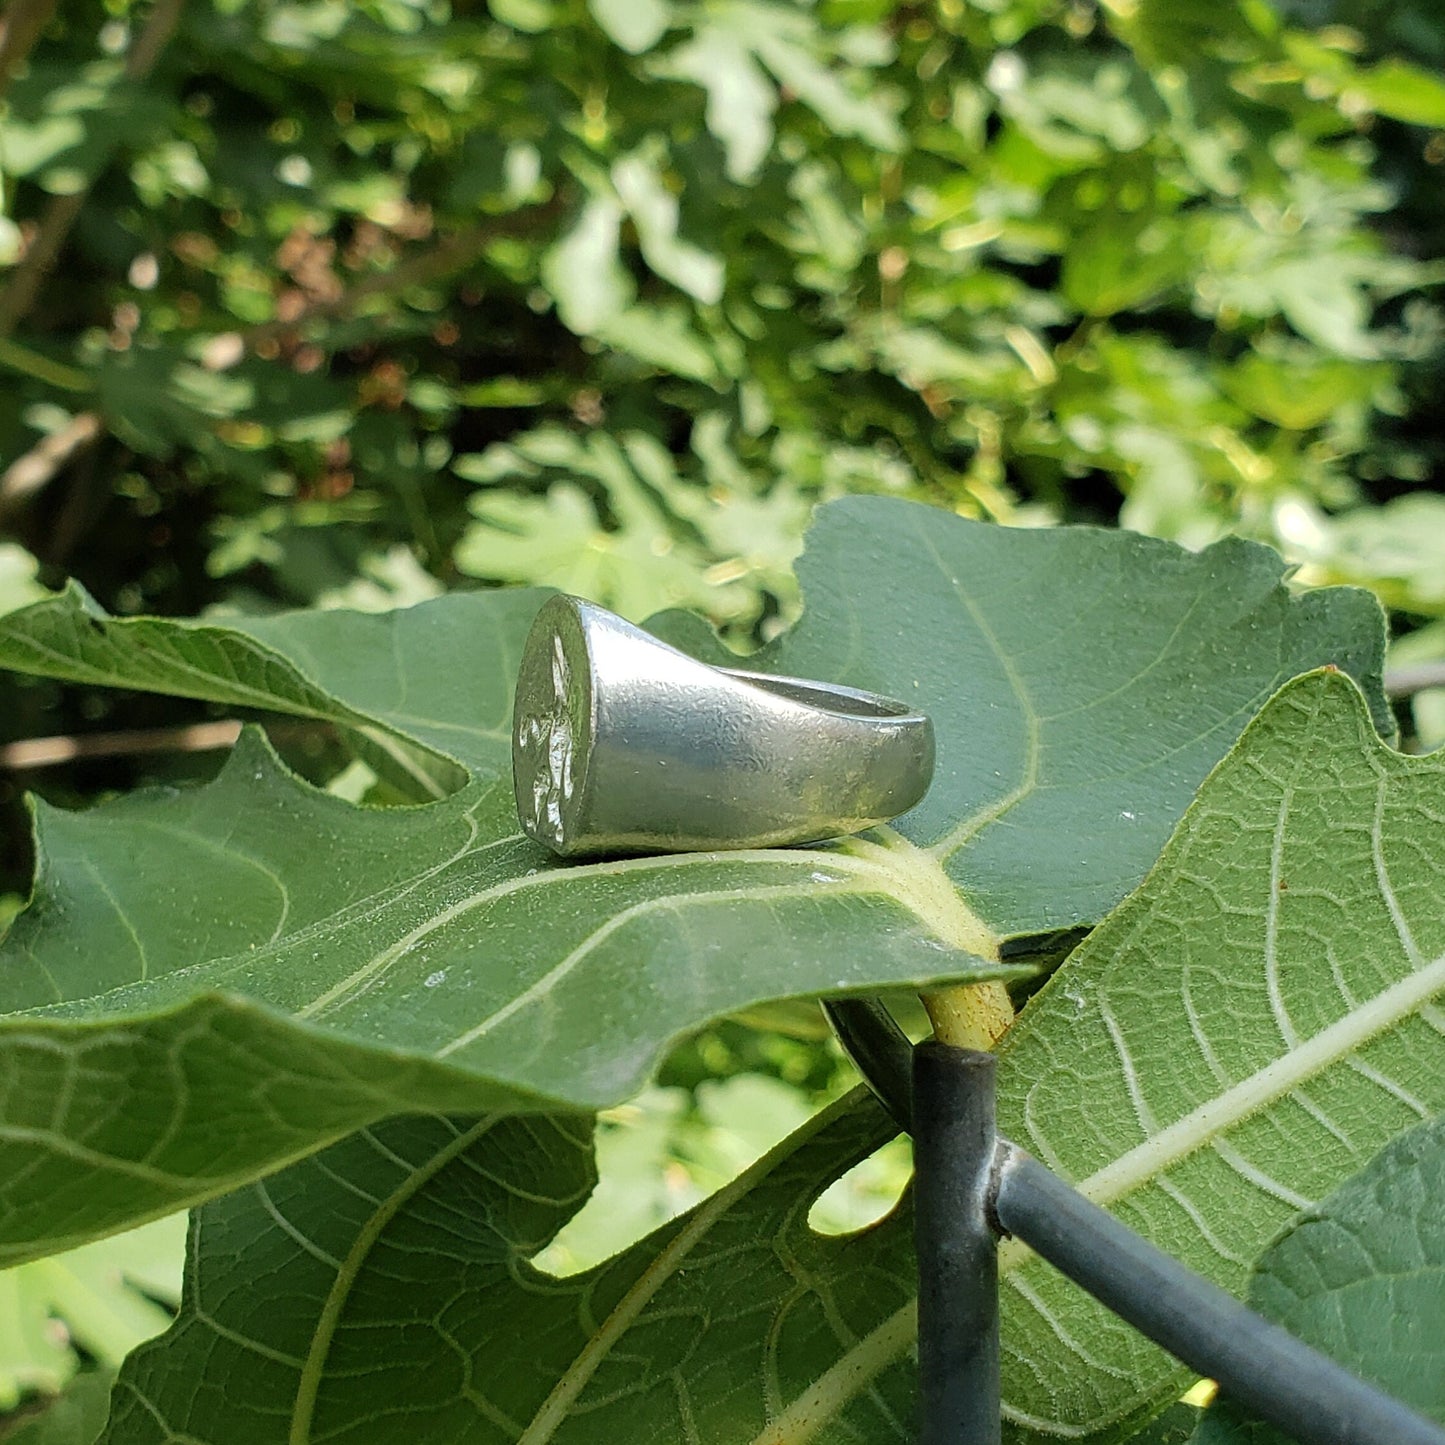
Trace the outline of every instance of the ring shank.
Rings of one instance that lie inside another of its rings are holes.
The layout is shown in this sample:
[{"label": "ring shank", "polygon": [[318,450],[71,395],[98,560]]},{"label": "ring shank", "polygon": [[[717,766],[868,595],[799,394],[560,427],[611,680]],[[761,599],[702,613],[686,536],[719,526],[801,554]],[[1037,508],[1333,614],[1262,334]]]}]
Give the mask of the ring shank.
[{"label": "ring shank", "polygon": [[514,776],[520,817],[528,834],[563,856],[781,846],[856,832],[905,812],[921,799],[933,777],[934,739],[930,719],[899,701],[839,685],[707,666],[590,603],[559,596],[544,605],[529,637],[519,673],[514,738]]},{"label": "ring shank", "polygon": [[780,675],[720,667],[718,671],[805,706],[850,717],[897,720],[913,717],[926,721],[925,717],[900,701],[877,694],[840,685]]}]

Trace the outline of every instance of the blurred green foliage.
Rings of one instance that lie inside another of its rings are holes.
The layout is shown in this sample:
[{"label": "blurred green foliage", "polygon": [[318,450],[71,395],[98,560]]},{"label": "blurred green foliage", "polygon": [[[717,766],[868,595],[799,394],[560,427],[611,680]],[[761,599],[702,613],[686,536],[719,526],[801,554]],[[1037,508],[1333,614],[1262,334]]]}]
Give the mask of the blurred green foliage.
[{"label": "blurred green foliage", "polygon": [[122,1235],[0,1273],[0,1418],[30,1392],[57,1392],[78,1368],[79,1352],[113,1372],[134,1346],[165,1329],[180,1298],[185,1217],[177,1214]]},{"label": "blurred green foliage", "polygon": [[[118,613],[405,604],[449,587],[540,581],[599,599],[636,618],[668,605],[704,612],[740,647],[773,634],[797,613],[790,567],[812,504],[842,491],[896,492],[1013,524],[1115,522],[1198,546],[1230,531],[1274,541],[1312,581],[1371,585],[1395,613],[1401,662],[1445,660],[1445,444],[1437,416],[1444,371],[1445,22],[1432,0],[490,0],[8,0],[0,39],[0,611],[69,573]],[[680,1048],[656,1089],[602,1126],[603,1199],[558,1246],[554,1265],[575,1268],[691,1203],[849,1082],[809,1016],[724,1023]],[[176,702],[0,681],[0,744],[32,733],[171,724],[205,716]],[[205,764],[168,756],[45,774],[51,797],[72,802],[141,778],[184,779]],[[906,1176],[906,1155],[851,1183],[819,1216],[839,1229],[883,1208]],[[0,895],[28,876],[17,787],[0,778]],[[1416,702],[1421,741],[1445,742],[1445,690]]]},{"label": "blurred green foliage", "polygon": [[639,614],[669,603],[703,609],[740,641],[774,629],[796,606],[787,567],[811,502],[840,490],[903,491],[1004,521],[1116,520],[1196,545],[1235,529],[1278,542],[1317,579],[1363,576],[1413,617],[1445,611],[1437,569],[1393,563],[1393,550],[1445,537],[1438,511],[1360,509],[1435,478],[1441,450],[1429,403],[1439,380],[1439,180],[1445,147],[1442,23],[1427,0],[1212,0],[1183,9],[1164,0],[945,0],[918,6],[887,0],[590,0],[161,0],[157,4],[12,2],[50,17],[5,92],[0,312],[0,457],[11,465],[3,508],[48,573],[75,572],[120,611],[411,599],[440,582],[550,580]]}]

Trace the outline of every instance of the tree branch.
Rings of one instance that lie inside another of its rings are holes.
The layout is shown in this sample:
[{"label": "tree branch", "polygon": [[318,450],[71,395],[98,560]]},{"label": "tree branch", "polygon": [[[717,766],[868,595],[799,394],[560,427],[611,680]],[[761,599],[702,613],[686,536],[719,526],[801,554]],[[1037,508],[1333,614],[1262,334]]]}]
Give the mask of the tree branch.
[{"label": "tree branch", "polygon": [[0,521],[48,483],[55,474],[68,463],[75,454],[98,439],[102,431],[101,419],[95,412],[86,412],[77,415],[63,428],[45,437],[0,474]]},{"label": "tree branch", "polygon": [[[315,302],[291,320],[262,323],[238,332],[221,334],[213,340],[234,337],[233,349],[202,362],[214,371],[224,371],[258,347],[294,334],[309,322],[349,318],[370,298],[392,296],[416,286],[435,283],[466,269],[499,237],[532,231],[554,219],[562,211],[562,200],[556,195],[546,202],[505,217],[496,217],[446,236],[430,249],[405,258],[388,271],[362,278],[336,298]],[[0,520],[45,486],[77,452],[99,438],[104,420],[95,411],[76,415],[62,431],[45,438],[0,475]],[[6,324],[5,308],[14,284],[0,298],[0,350],[5,346]],[[65,233],[57,228],[57,248]],[[183,0],[172,0],[172,8],[178,10]],[[18,314],[29,310],[29,297]]]},{"label": "tree branch", "polygon": [[1384,686],[1387,696],[1393,699],[1406,698],[1427,689],[1445,687],[1445,660],[1393,669],[1385,674]]},{"label": "tree branch", "polygon": [[65,735],[19,741],[0,747],[0,767],[18,770],[53,766],[79,758],[130,755],[169,751],[207,751],[233,746],[240,734],[241,723],[227,720],[179,727],[73,736]]},{"label": "tree branch", "polygon": [[[179,726],[28,739],[0,746],[0,769],[32,769],[59,765],[73,760],[161,753],[214,751],[234,746],[240,735],[242,723],[234,718]],[[273,741],[296,740],[329,732],[331,724],[308,720],[267,720],[266,731]]]},{"label": "tree branch", "polygon": [[[225,370],[262,344],[291,335],[308,322],[349,317],[370,298],[396,294],[411,287],[433,283],[468,267],[493,239],[513,228],[497,223],[471,227],[447,237],[427,251],[407,258],[387,272],[363,278],[337,298],[314,304],[291,321],[263,323],[240,332],[222,334],[217,339],[234,338],[234,347],[217,359],[204,361],[213,371]],[[0,521],[50,482],[77,453],[100,437],[104,421],[97,412],[78,413],[63,430],[45,437],[0,475]],[[535,224],[539,218],[549,219],[554,208],[550,203],[509,218],[504,222]],[[6,343],[0,325],[0,361]]]},{"label": "tree branch", "polygon": [[0,20],[0,97],[4,93],[12,76],[23,64],[50,20],[57,6],[57,0],[11,0]]},{"label": "tree branch", "polygon": [[43,282],[53,267],[74,223],[83,207],[87,192],[83,190],[71,195],[53,196],[44,211],[39,227],[0,297],[0,339],[8,338],[33,307]]},{"label": "tree branch", "polygon": [[178,26],[186,0],[156,0],[143,29],[128,53],[125,65],[125,75],[129,80],[138,81],[149,75]]}]

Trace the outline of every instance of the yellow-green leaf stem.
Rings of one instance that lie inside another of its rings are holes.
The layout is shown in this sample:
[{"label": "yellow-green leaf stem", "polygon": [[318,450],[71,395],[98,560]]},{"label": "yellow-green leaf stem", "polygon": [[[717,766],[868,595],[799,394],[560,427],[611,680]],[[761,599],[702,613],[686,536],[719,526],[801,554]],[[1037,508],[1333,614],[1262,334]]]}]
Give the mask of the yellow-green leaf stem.
[{"label": "yellow-green leaf stem", "polygon": [[1007,989],[1002,983],[992,981],[975,985],[964,985],[926,992],[921,997],[937,1039],[958,1048],[989,1051],[997,1045],[1012,1024],[1015,1014]]}]

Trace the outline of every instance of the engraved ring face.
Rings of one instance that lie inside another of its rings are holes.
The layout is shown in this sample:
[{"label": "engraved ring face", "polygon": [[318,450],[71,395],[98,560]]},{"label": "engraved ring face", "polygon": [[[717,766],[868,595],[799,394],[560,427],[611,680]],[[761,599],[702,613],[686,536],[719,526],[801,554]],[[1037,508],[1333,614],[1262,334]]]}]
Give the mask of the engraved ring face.
[{"label": "engraved ring face", "polygon": [[933,776],[934,742],[930,719],[894,700],[837,685],[706,666],[594,604],[559,595],[542,606],[523,650],[514,708],[513,767],[518,816],[527,835],[563,856],[778,846],[853,833],[907,811],[922,798]]},{"label": "engraved ring face", "polygon": [[[586,651],[580,659],[584,676],[575,675],[576,651],[584,645],[574,617],[560,610],[544,634],[530,636],[519,672],[514,713],[513,764],[519,817],[528,835],[561,853],[575,830],[576,802],[584,778],[590,740],[590,681],[586,675]],[[574,656],[569,660],[569,643]]]}]

